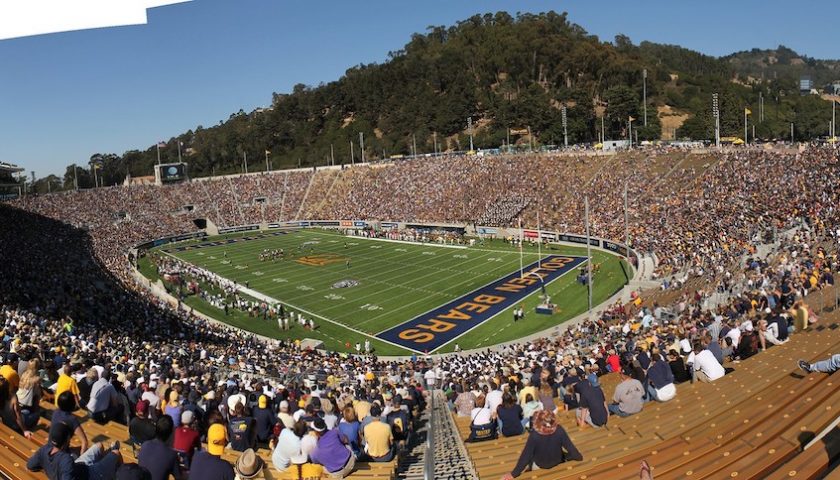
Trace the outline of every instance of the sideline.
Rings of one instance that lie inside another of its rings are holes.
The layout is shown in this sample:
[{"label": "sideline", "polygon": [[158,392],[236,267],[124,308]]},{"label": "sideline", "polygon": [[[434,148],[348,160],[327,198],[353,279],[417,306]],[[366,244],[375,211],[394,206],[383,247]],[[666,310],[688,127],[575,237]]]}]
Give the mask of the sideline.
[{"label": "sideline", "polygon": [[417,242],[401,240],[388,239],[356,236],[350,235],[342,235],[347,239],[358,239],[384,242],[406,244],[422,247],[430,246],[439,248],[462,249],[466,249],[471,248],[468,246],[439,244],[431,242]]}]

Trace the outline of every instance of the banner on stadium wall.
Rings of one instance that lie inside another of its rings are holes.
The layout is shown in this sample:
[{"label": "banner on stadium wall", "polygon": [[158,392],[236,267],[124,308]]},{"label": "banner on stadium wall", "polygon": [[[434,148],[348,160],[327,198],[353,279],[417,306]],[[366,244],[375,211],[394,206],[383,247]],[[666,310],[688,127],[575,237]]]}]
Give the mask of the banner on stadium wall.
[{"label": "banner on stadium wall", "polygon": [[393,229],[398,228],[399,223],[393,222],[380,222],[380,228],[385,229]]},{"label": "banner on stadium wall", "polygon": [[602,248],[606,249],[616,253],[622,256],[628,256],[628,250],[625,245],[605,240],[602,240]]},{"label": "banner on stadium wall", "polygon": [[308,221],[302,221],[298,222],[295,222],[293,223],[300,227],[308,227],[310,226],[310,222]]},{"label": "banner on stadium wall", "polygon": [[[558,241],[572,243],[587,245],[587,238],[584,236],[573,235],[567,234],[561,234],[557,237]],[[599,247],[601,240],[596,238],[590,238],[589,244],[592,246]]]},{"label": "banner on stadium wall", "polygon": [[476,230],[477,234],[484,235],[496,235],[498,234],[498,230],[494,228],[482,227],[478,227]]},{"label": "banner on stadium wall", "polygon": [[557,234],[553,232],[547,232],[543,231],[542,233],[541,231],[541,237],[543,240],[552,241],[556,241],[557,239]]},{"label": "banner on stadium wall", "polygon": [[348,220],[344,220],[340,221],[340,226],[343,227],[351,227],[353,226],[353,222]]},{"label": "banner on stadium wall", "polygon": [[157,239],[152,241],[141,244],[136,246],[137,249],[146,249],[156,247],[167,244],[193,239],[206,237],[207,236],[205,232],[195,232],[193,233],[185,234]]},{"label": "banner on stadium wall", "polygon": [[353,223],[354,227],[361,228],[363,228],[367,226],[367,222],[363,221],[354,221]]},{"label": "banner on stadium wall", "polygon": [[248,231],[259,230],[259,224],[255,224],[253,225],[245,225],[232,227],[220,228],[219,231],[220,234]]},{"label": "banner on stadium wall", "polygon": [[414,224],[406,224],[406,229],[412,229],[422,231],[430,232],[434,230],[449,232],[460,234],[464,234],[467,228],[463,227],[453,226],[436,225]]},{"label": "banner on stadium wall", "polygon": [[522,235],[526,238],[537,238],[537,234],[538,235],[536,230],[522,230]]},{"label": "banner on stadium wall", "polygon": [[334,227],[340,226],[343,222],[335,221],[310,221],[311,226],[315,226]]}]

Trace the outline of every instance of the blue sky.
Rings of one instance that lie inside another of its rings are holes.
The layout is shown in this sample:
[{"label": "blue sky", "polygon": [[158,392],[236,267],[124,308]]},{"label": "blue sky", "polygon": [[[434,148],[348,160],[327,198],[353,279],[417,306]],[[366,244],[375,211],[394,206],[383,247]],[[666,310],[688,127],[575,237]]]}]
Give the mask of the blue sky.
[{"label": "blue sky", "polygon": [[568,11],[571,20],[605,40],[623,32],[636,43],[644,40],[681,45],[716,56],[750,48],[770,48],[783,44],[811,57],[840,58],[831,1],[809,1],[805,9],[795,2],[768,0],[681,2],[658,0],[641,2],[615,1],[462,1],[450,0],[400,1],[196,0],[186,3],[149,10],[147,25],[70,32],[0,41],[0,160],[19,164],[40,177],[50,173],[63,174],[65,166],[74,162],[85,164],[91,154],[141,149],[199,125],[212,126],[242,108],[246,111],[270,104],[271,92],[288,92],[296,82],[314,85],[339,78],[347,68],[356,64],[383,61],[389,51],[400,49],[414,32],[424,32],[429,25],[450,25],[473,14],[498,11]]}]

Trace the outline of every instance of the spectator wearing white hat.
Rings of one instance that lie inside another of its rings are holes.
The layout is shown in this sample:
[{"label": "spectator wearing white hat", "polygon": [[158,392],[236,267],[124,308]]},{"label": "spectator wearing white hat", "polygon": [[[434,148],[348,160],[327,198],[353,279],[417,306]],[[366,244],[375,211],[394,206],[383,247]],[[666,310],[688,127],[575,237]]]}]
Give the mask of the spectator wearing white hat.
[{"label": "spectator wearing white hat", "polygon": [[195,416],[192,410],[186,410],[181,413],[181,422],[180,426],[176,428],[174,433],[173,448],[177,453],[183,469],[188,470],[191,461],[194,455],[201,447],[200,435],[195,426]]}]

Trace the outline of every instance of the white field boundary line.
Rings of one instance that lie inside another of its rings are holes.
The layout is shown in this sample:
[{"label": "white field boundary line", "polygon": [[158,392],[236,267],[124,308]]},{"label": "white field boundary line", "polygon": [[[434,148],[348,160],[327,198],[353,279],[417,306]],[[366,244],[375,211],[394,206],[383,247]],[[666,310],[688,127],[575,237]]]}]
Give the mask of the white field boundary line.
[{"label": "white field boundary line", "polygon": [[[462,297],[466,297],[470,295],[475,291],[482,290],[493,284],[520,270],[518,269],[512,272],[506,273],[499,277],[483,285],[463,294]],[[390,327],[377,333],[377,336],[383,333],[406,324],[418,317],[427,315],[432,311],[443,306],[439,305],[399,324]],[[490,317],[473,328],[473,329],[487,322],[499,314],[509,309],[510,307]],[[549,285],[569,272],[563,274],[548,282],[546,285]],[[519,300],[522,300],[529,297],[541,289],[538,289]],[[586,264],[585,260],[575,267]],[[584,258],[586,257],[569,256],[576,258]],[[574,270],[576,268],[573,268],[568,271]],[[438,349],[445,345],[444,343]],[[473,330],[471,329],[467,331]]]},{"label": "white field boundary line", "polygon": [[400,240],[377,238],[364,237],[358,236],[344,235],[344,239],[358,239],[383,242],[407,244],[422,247],[431,246],[431,247],[455,249],[466,249],[470,248],[469,246],[459,245],[449,245],[430,242],[416,242]]},{"label": "white field boundary line", "polygon": [[[508,311],[510,308],[509,306],[508,308],[490,317],[484,321],[447,342],[441,345],[431,352],[430,353],[436,352],[474,330],[490,321],[494,318]],[[574,268],[558,276],[554,279],[548,282],[546,286],[551,284],[575,270],[579,267],[587,264],[588,260],[584,260]],[[541,291],[541,289],[538,289],[522,298],[518,301],[523,301],[527,299],[537,293]]]},{"label": "white field boundary line", "polygon": [[[283,304],[287,306],[311,316],[330,323],[363,336],[369,338],[397,347],[403,350],[413,351],[417,353],[423,353],[377,337],[335,321],[294,305],[288,302],[282,302],[272,297],[263,294],[257,291],[242,286],[237,283],[216,274],[221,279],[234,283],[239,290],[254,298],[272,303]],[[177,258],[166,252],[163,253],[177,259]]]}]

